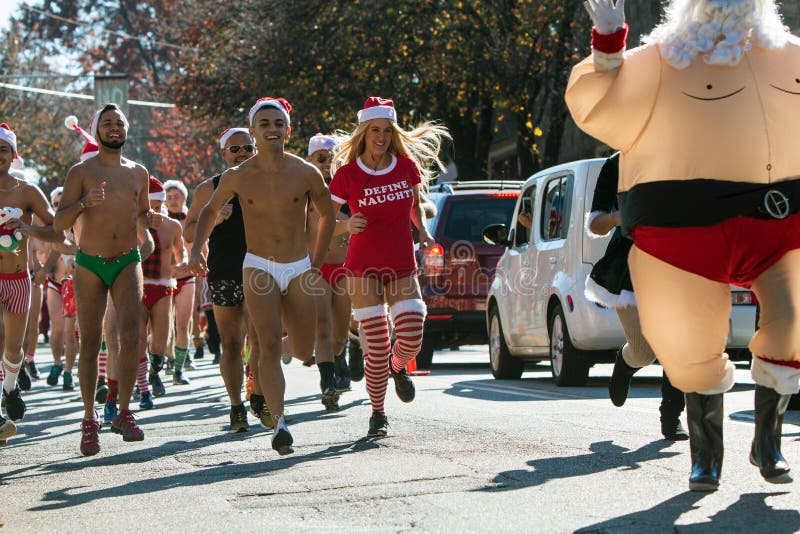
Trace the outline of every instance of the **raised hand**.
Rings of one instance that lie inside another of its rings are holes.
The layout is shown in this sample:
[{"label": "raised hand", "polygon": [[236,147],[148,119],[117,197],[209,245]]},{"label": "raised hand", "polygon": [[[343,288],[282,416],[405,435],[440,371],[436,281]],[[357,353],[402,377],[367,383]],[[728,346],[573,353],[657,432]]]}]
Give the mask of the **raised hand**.
[{"label": "raised hand", "polygon": [[604,35],[609,35],[625,27],[624,0],[617,0],[615,5],[614,0],[585,0],[584,5],[592,20],[597,33]]}]

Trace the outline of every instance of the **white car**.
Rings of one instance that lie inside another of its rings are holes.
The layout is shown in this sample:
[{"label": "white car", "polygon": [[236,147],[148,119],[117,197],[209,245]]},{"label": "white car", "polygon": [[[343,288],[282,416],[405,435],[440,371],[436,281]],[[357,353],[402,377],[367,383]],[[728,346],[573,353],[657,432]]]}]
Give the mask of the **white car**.
[{"label": "white car", "polygon": [[[523,185],[510,225],[493,225],[486,228],[483,236],[490,244],[502,244],[507,248],[498,262],[496,273],[487,297],[486,319],[492,374],[499,379],[520,379],[525,361],[550,361],[553,378],[559,386],[583,385],[593,363],[613,361],[615,352],[626,341],[615,311],[589,301],[584,296],[585,281],[594,264],[604,253],[610,237],[590,238],[584,228],[585,215],[590,211],[595,184],[604,159],[592,159],[568,163],[544,170],[530,177]],[[728,350],[732,357],[750,356],[746,348],[755,329],[756,299],[751,291],[733,287]],[[517,215],[526,211],[532,214],[532,226],[530,230],[517,222]]]}]

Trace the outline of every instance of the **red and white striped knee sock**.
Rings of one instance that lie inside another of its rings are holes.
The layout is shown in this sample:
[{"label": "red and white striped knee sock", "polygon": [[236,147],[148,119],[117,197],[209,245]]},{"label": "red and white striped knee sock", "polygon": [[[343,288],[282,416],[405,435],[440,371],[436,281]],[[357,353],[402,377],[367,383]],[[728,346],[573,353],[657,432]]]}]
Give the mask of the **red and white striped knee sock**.
[{"label": "red and white striped knee sock", "polygon": [[365,378],[367,391],[371,402],[373,411],[384,412],[384,403],[389,375],[388,362],[390,350],[390,339],[388,321],[384,306],[381,305],[354,310],[354,317],[359,320],[363,329],[363,338],[366,344],[364,353],[370,355],[365,360]]},{"label": "red and white striped knee sock", "polygon": [[107,350],[103,344],[98,356],[98,378],[101,379],[106,380],[107,376],[107,366],[108,354]]},{"label": "red and white striped knee sock", "polygon": [[407,363],[414,359],[419,352],[422,344],[424,324],[426,309],[424,301],[416,299],[410,299],[397,302],[391,307],[391,311],[396,337],[393,349],[392,367],[395,372],[399,372],[405,367]]},{"label": "red and white striped knee sock", "polygon": [[137,383],[139,390],[140,394],[150,392],[148,381],[148,370],[149,364],[147,356],[142,356],[139,361],[138,366],[137,379]]},{"label": "red and white striped knee sock", "polygon": [[2,367],[4,372],[3,385],[4,390],[9,393],[16,387],[16,380],[23,362],[22,361],[17,364],[13,364],[7,360],[6,356],[3,356],[2,361]]}]

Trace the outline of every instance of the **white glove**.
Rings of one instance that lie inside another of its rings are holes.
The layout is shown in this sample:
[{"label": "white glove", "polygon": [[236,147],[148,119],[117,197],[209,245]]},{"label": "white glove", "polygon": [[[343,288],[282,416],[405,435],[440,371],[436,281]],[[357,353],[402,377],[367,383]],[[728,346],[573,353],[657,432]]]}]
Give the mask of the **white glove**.
[{"label": "white glove", "polygon": [[625,27],[624,0],[617,0],[615,5],[613,0],[585,0],[584,5],[592,20],[595,28],[598,33],[602,35],[610,35]]}]

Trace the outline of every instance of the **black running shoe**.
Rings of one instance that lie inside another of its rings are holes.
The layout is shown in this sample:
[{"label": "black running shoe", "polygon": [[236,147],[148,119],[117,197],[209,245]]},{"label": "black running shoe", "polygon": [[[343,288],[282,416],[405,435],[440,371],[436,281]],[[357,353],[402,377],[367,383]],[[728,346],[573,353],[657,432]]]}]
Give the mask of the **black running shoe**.
[{"label": "black running shoe", "polygon": [[47,384],[51,386],[57,385],[60,375],[63,370],[63,366],[55,364],[51,366],[50,371],[46,380]]},{"label": "black running shoe", "polygon": [[10,420],[16,423],[23,419],[26,411],[26,406],[21,396],[19,387],[17,387],[9,393],[3,389],[3,396],[5,400],[5,408],[6,414]]},{"label": "black running shoe", "polygon": [[189,385],[190,383],[189,379],[184,376],[182,371],[174,370],[173,377],[173,385]]},{"label": "black running shoe", "polygon": [[37,368],[35,362],[32,360],[26,363],[31,379],[35,381],[40,379],[40,376]]},{"label": "black running shoe", "polygon": [[340,408],[338,402],[340,395],[338,391],[333,386],[329,386],[322,394],[321,401],[325,407],[327,412],[331,413],[338,412]]},{"label": "black running shoe", "polygon": [[243,404],[239,404],[231,407],[230,418],[230,433],[241,433],[249,431],[249,425],[247,419],[247,412]]},{"label": "black running shoe", "polygon": [[[195,347],[195,352],[193,358],[195,360],[204,358],[204,345],[200,345]],[[187,361],[190,361],[191,359],[187,357]]]},{"label": "black running shoe", "polygon": [[95,401],[99,404],[104,404],[107,400],[109,389],[106,383],[105,379],[99,378],[97,383],[95,395]]},{"label": "black running shoe", "polygon": [[293,453],[295,451],[292,447],[293,439],[288,429],[284,426],[280,426],[273,435],[271,443],[273,448],[281,456]]},{"label": "black running shoe", "polygon": [[372,413],[369,423],[368,437],[379,437],[386,436],[388,432],[388,428],[389,424],[385,413],[376,411]]},{"label": "black running shoe", "polygon": [[401,401],[408,403],[412,402],[415,398],[415,387],[410,377],[407,373],[405,367],[399,372],[394,371],[391,365],[392,358],[391,357],[389,362],[391,375],[395,383],[395,390],[398,397]]},{"label": "black running shoe", "polygon": [[212,364],[217,365],[220,363],[220,354],[218,353],[214,353],[214,356],[212,360]]},{"label": "black running shoe", "polygon": [[351,379],[350,372],[345,355],[345,349],[342,353],[336,356],[334,361],[335,371],[334,383],[337,390],[341,392],[350,390]]},{"label": "black running shoe", "polygon": [[150,372],[149,375],[149,383],[151,387],[154,397],[160,397],[164,396],[166,392],[165,387],[158,373],[154,373]]},{"label": "black running shoe", "polygon": [[364,361],[362,349],[360,343],[357,338],[350,337],[348,342],[349,364],[350,377],[353,382],[358,382],[362,380],[364,376]]},{"label": "black running shoe", "polygon": [[74,391],[75,387],[72,374],[65,371],[62,377],[63,378],[62,389],[64,391]]},{"label": "black running shoe", "polygon": [[22,391],[29,391],[31,388],[31,379],[26,370],[26,365],[23,364],[19,369],[19,373],[17,379],[17,384]]}]

